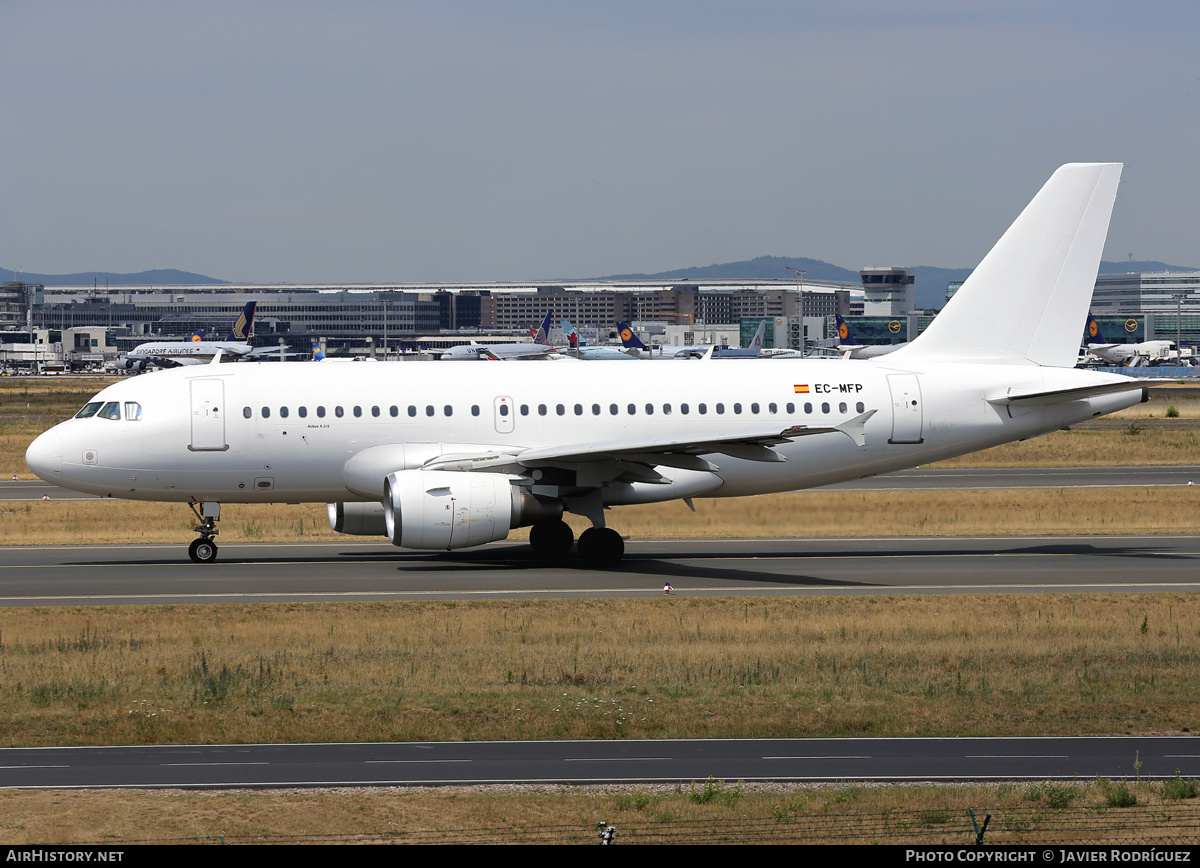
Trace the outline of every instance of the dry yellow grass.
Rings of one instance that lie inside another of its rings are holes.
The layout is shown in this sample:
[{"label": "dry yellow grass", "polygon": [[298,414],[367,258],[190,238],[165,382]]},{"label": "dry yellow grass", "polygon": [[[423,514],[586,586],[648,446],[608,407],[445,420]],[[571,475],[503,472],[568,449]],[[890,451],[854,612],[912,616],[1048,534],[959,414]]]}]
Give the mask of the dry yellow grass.
[{"label": "dry yellow grass", "polygon": [[469,603],[407,603],[0,609],[0,737],[5,745],[452,740],[569,738],[1101,734],[1127,732],[1177,733],[1200,728],[1200,596],[1179,594],[988,597],[673,598]]},{"label": "dry yellow grass", "polygon": [[405,790],[374,788],[253,792],[109,791],[0,792],[0,842],[7,844],[95,844],[114,849],[129,843],[253,844],[258,843],[492,843],[597,844],[600,820],[617,827],[616,844],[648,843],[973,844],[974,836],[969,809],[980,819],[993,815],[984,840],[991,845],[1193,843],[1200,817],[1200,804],[1167,798],[1161,784],[1129,783],[1139,806],[1118,810],[1108,808],[1104,787],[1096,782],[1050,784],[863,786],[859,785],[755,786],[726,781],[678,786],[581,788],[556,786],[489,789],[440,788]]}]

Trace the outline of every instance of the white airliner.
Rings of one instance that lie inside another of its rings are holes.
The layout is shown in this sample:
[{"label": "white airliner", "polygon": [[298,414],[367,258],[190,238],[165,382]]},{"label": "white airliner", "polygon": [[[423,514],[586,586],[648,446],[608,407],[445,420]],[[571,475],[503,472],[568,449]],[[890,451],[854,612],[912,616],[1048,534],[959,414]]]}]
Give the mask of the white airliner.
[{"label": "white airliner", "polygon": [[[762,320],[746,348],[709,345],[656,345],[648,347],[638,338],[628,323],[618,321],[617,328],[626,352],[640,358],[666,359],[733,358],[758,358],[765,355],[776,356],[776,353],[764,351],[763,345],[767,320]],[[788,357],[795,354],[791,351],[783,351]]]},{"label": "white airliner", "polygon": [[1174,341],[1166,340],[1154,340],[1128,344],[1106,343],[1098,324],[1089,312],[1086,325],[1087,352],[1101,360],[1112,365],[1124,365],[1133,367],[1159,362],[1171,361],[1178,358],[1178,350]]},{"label": "white airliner", "polygon": [[25,458],[39,477],[57,485],[102,496],[190,504],[200,522],[189,553],[195,561],[213,561],[221,503],[326,501],[333,527],[342,533],[386,536],[395,545],[417,549],[456,549],[504,539],[512,528],[531,525],[531,544],[537,555],[564,556],[575,540],[561,515],[571,511],[592,521],[578,540],[579,555],[590,564],[613,564],[623,555],[622,537],[606,524],[606,509],[625,504],[788,491],[881,474],[1037,435],[1136,404],[1147,396],[1140,382],[1122,375],[1073,369],[1121,172],[1121,164],[1070,164],[1057,170],[928,329],[903,349],[871,361],[774,360],[733,365],[710,361],[676,365],[445,365],[435,362],[387,362],[366,366],[285,364],[190,367],[112,385],[97,394],[76,416],[37,437]]},{"label": "white airliner", "polygon": [[209,341],[194,336],[190,341],[165,341],[141,344],[128,353],[117,358],[116,367],[123,370],[146,371],[150,367],[167,368],[208,364],[216,358],[226,361],[247,360],[262,360],[273,355],[277,357],[285,349],[278,347],[251,347],[250,342],[257,301],[251,301],[246,304],[242,313],[232,327],[226,341]]},{"label": "white airliner", "polygon": [[469,344],[452,347],[441,354],[439,361],[465,360],[485,360],[490,361],[543,359],[552,357],[556,352],[555,348],[549,344],[548,339],[552,311],[548,311],[540,328],[531,330],[532,342],[478,344],[473,341]]}]

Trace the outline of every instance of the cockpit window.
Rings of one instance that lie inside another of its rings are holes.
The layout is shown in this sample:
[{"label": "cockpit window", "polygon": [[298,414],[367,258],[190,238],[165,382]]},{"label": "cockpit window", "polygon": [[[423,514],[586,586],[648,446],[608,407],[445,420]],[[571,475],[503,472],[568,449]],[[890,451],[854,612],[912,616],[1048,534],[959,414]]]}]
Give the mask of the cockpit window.
[{"label": "cockpit window", "polygon": [[121,416],[120,402],[113,401],[107,403],[102,407],[97,415],[101,418],[113,420],[120,420]]},{"label": "cockpit window", "polygon": [[101,408],[103,402],[96,401],[87,403],[76,415],[75,418],[89,418],[95,415],[97,411]]},{"label": "cockpit window", "polygon": [[139,402],[124,402],[124,413],[126,421],[140,421],[142,417],[142,409]]}]

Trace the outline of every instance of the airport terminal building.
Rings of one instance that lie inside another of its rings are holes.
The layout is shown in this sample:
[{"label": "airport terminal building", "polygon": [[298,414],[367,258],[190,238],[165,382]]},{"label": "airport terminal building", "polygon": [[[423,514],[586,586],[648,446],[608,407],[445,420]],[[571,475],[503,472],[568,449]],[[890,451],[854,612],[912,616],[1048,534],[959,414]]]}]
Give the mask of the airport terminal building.
[{"label": "airport terminal building", "polygon": [[[257,346],[288,346],[293,353],[308,354],[317,344],[330,354],[379,356],[442,349],[476,340],[526,340],[549,310],[555,330],[564,319],[589,343],[611,343],[618,320],[632,323],[645,342],[691,345],[744,342],[764,319],[768,320],[767,346],[807,350],[836,343],[835,314],[849,320],[859,343],[899,343],[917,337],[936,312],[914,310],[913,269],[871,266],[860,270],[860,285],[808,279],[572,282],[549,284],[489,283],[467,284],[376,284],[293,286],[233,285],[183,286],[48,287],[16,283],[0,286],[0,365],[26,367],[38,360],[59,359],[71,367],[97,366],[144,342],[161,339],[183,340],[203,329],[209,339],[223,340],[248,300],[258,301],[253,343]],[[1200,272],[1104,274],[1098,277],[1091,307],[1108,340],[1129,342],[1180,336],[1185,343],[1200,344]]]}]

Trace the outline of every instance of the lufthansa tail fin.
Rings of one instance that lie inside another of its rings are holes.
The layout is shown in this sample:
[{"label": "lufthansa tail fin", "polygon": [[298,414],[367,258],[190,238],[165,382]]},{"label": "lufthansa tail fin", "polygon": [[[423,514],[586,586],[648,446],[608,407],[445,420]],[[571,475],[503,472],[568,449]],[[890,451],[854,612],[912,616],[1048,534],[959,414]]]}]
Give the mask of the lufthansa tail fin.
[{"label": "lufthansa tail fin", "polygon": [[227,341],[236,341],[248,343],[252,334],[253,324],[257,301],[251,301],[246,304],[242,313],[230,331]]},{"label": "lufthansa tail fin", "polygon": [[1087,315],[1123,165],[1118,163],[1077,163],[1064,165],[1056,171],[919,338],[891,356],[897,362],[922,359],[1035,364],[1052,367],[1072,368],[1077,360],[1079,330]]},{"label": "lufthansa tail fin", "polygon": [[624,348],[642,350],[646,349],[645,345],[640,340],[633,331],[629,324],[625,322],[617,322],[617,329]]},{"label": "lufthansa tail fin", "polygon": [[839,345],[857,345],[857,341],[849,325],[839,313],[835,315]]},{"label": "lufthansa tail fin", "polygon": [[1093,315],[1089,312],[1087,320],[1084,343],[1089,344],[1105,344],[1106,342],[1098,324]]}]

